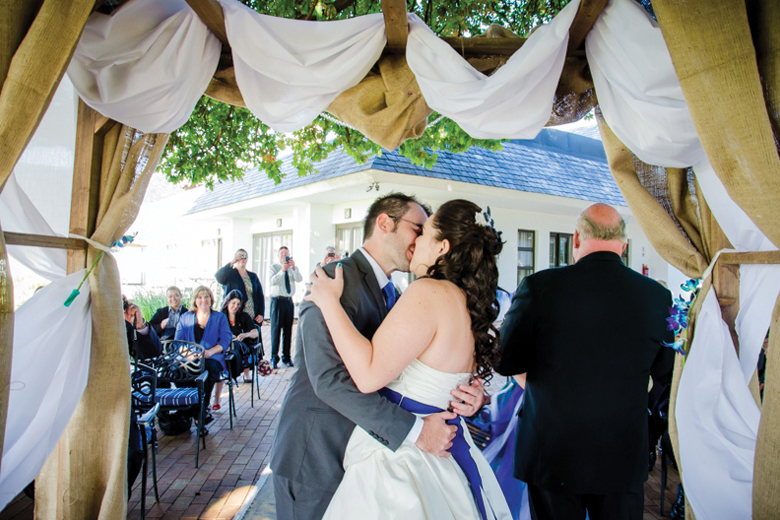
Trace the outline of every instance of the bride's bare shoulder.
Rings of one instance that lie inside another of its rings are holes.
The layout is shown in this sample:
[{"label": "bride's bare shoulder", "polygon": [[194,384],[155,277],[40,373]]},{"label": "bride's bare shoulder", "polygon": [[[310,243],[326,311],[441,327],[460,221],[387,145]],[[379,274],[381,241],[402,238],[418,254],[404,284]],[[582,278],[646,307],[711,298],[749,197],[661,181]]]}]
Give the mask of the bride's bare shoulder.
[{"label": "bride's bare shoulder", "polygon": [[430,300],[441,298],[447,299],[453,295],[462,295],[462,291],[453,283],[449,281],[430,278],[421,278],[411,283],[404,294],[408,294],[413,298]]}]

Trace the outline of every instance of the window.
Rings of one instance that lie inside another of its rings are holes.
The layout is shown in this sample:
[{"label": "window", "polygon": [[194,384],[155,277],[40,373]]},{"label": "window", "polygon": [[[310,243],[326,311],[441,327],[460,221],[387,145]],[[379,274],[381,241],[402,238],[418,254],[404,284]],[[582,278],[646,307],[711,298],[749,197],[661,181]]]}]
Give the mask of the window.
[{"label": "window", "polygon": [[343,257],[347,256],[362,246],[364,237],[363,234],[363,223],[357,223],[353,224],[336,225],[336,243],[334,245],[338,254]]},{"label": "window", "polygon": [[561,267],[571,265],[572,256],[573,236],[574,235],[565,233],[550,233],[550,256],[549,267]]},{"label": "window", "polygon": [[535,235],[534,231],[522,230],[518,230],[517,261],[517,284],[520,284],[524,277],[534,273],[534,253]]},{"label": "window", "polygon": [[278,249],[282,246],[287,246],[290,250],[292,256],[292,231],[282,231],[282,232],[258,234],[253,236],[252,271],[256,273],[261,282],[266,300],[266,306],[268,307],[270,300],[270,269],[271,265],[278,262]]}]

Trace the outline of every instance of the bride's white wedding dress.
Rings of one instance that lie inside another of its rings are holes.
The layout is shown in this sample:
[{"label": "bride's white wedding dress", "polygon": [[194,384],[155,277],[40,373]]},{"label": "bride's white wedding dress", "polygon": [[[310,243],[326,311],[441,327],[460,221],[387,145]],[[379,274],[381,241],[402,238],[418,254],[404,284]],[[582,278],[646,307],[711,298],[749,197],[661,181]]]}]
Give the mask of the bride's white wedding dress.
[{"label": "bride's white wedding dress", "polygon": [[[360,428],[356,427],[349,440],[344,459],[345,475],[324,516],[324,520],[349,519],[362,520],[385,519],[413,520],[424,519],[438,520],[459,519],[477,520],[481,518],[466,476],[452,457],[443,458],[421,451],[413,443],[405,442],[394,452],[384,446]],[[446,410],[452,398],[450,391],[460,384],[468,384],[470,377],[468,373],[450,374],[432,368],[415,359],[388,387],[410,399]],[[498,483],[489,465],[478,448],[474,445],[466,425],[462,422],[465,437],[482,479],[483,495],[488,519],[511,520],[511,514]]]}]

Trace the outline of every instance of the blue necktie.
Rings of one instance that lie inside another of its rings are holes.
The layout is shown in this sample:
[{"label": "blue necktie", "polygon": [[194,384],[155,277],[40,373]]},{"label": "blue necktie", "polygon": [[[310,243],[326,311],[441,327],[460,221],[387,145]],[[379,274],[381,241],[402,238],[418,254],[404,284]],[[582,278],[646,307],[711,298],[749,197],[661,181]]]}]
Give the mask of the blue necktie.
[{"label": "blue necktie", "polygon": [[287,296],[291,296],[291,284],[288,276],[288,272],[284,271],[285,282],[285,286],[287,294]]},{"label": "blue necktie", "polygon": [[397,299],[394,286],[392,282],[388,282],[382,289],[385,297],[387,308],[388,313],[394,305]]}]

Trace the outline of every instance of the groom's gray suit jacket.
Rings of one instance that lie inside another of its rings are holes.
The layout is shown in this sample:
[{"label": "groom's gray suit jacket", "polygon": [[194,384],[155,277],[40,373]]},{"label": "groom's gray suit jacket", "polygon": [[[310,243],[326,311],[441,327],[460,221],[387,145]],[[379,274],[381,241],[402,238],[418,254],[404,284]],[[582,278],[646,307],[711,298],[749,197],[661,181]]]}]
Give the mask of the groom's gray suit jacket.
[{"label": "groom's gray suit jacket", "polygon": [[[281,410],[272,453],[271,467],[275,474],[306,486],[332,491],[338,487],[344,473],[342,464],[347,443],[355,425],[359,425],[380,442],[392,450],[397,449],[404,440],[414,424],[414,416],[389,402],[375,393],[363,394],[357,390],[336,350],[320,310],[316,305],[305,301],[300,305],[296,357],[297,371],[293,376]],[[386,315],[386,304],[370,264],[359,250],[341,261],[345,281],[341,304],[356,327],[363,335],[370,339]],[[329,275],[333,276],[337,261],[323,267]]]}]

